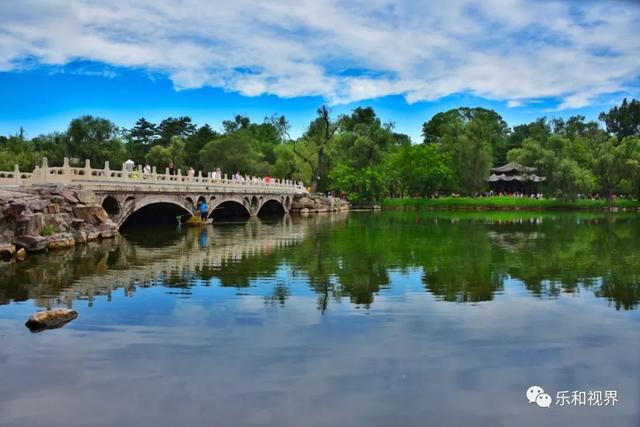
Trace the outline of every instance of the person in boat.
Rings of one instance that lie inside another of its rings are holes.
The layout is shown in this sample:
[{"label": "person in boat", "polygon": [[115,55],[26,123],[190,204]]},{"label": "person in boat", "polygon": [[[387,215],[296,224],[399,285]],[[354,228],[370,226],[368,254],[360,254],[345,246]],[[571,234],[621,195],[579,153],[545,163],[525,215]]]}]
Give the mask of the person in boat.
[{"label": "person in boat", "polygon": [[207,203],[201,200],[198,206],[198,210],[200,214],[200,217],[202,221],[206,221],[207,220],[208,212],[208,208],[209,210]]}]

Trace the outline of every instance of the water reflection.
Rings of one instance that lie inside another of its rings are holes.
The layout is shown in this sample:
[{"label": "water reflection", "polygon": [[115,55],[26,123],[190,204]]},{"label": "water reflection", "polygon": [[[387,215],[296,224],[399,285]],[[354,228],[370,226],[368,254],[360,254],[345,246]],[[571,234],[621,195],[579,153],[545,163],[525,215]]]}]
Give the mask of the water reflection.
[{"label": "water reflection", "polygon": [[385,212],[376,214],[360,213],[323,215],[310,218],[287,217],[278,221],[253,220],[198,229],[156,228],[130,232],[117,240],[98,242],[67,252],[57,252],[31,257],[23,264],[2,264],[0,268],[0,304],[29,300],[42,307],[61,305],[72,306],[74,299],[92,300],[100,294],[110,298],[113,291],[122,287],[127,295],[133,295],[136,288],[160,285],[170,288],[188,289],[196,285],[242,288],[259,287],[266,303],[284,305],[292,292],[302,292],[300,285],[316,293],[318,309],[324,312],[335,301],[346,299],[357,307],[370,308],[379,292],[396,286],[390,275],[419,272],[425,290],[441,301],[472,303],[491,300],[510,286],[522,286],[534,297],[554,298],[563,293],[576,294],[587,292],[610,301],[616,309],[635,309],[640,299],[640,220],[635,216],[491,214],[436,214],[420,212]]},{"label": "water reflection", "polygon": [[[204,426],[445,426],[636,425],[639,418],[640,341],[638,331],[639,218],[591,215],[445,214],[381,212],[334,215],[218,225],[204,229],[157,228],[130,232],[116,241],[106,241],[63,252],[30,257],[24,264],[0,264],[0,425],[21,426],[189,425]],[[523,393],[534,383],[552,394],[560,390],[617,389],[621,402],[614,408],[571,407],[542,410],[528,403]],[[62,328],[32,335],[24,325],[35,306],[73,306],[79,317]]]}]

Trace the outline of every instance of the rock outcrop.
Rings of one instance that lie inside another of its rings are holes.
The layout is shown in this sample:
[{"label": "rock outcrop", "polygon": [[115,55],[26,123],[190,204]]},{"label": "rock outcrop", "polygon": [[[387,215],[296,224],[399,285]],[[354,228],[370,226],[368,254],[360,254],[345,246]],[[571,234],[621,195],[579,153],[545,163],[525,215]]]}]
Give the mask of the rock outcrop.
[{"label": "rock outcrop", "polygon": [[333,212],[347,210],[350,208],[350,204],[345,200],[339,198],[316,195],[304,194],[306,195],[296,196],[293,201],[290,210],[292,212],[296,212],[305,215],[310,213],[327,212]]},{"label": "rock outcrop", "polygon": [[[94,240],[112,238],[118,234],[118,227],[111,220],[103,208],[97,204],[95,194],[86,190],[75,190],[54,185],[23,189],[0,189],[0,259],[9,260],[16,257],[19,250],[23,249],[30,252],[68,248]],[[24,260],[24,254],[20,255]]]},{"label": "rock outcrop", "polygon": [[13,244],[9,244],[3,243],[5,244],[0,244],[0,259],[6,261],[10,260],[14,256],[16,252],[16,248]]},{"label": "rock outcrop", "polygon": [[60,309],[38,312],[31,316],[25,324],[29,328],[31,332],[39,332],[48,329],[52,329],[59,328],[63,326],[78,317],[78,313],[74,310],[60,308]]}]

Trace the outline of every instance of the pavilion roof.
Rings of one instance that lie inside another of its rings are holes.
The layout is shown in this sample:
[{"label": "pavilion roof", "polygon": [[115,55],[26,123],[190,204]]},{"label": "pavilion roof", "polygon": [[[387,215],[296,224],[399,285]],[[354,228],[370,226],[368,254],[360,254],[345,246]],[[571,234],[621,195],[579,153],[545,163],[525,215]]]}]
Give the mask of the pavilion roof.
[{"label": "pavilion roof", "polygon": [[506,182],[510,181],[529,182],[541,182],[546,180],[546,177],[538,176],[534,174],[526,174],[514,175],[498,174],[493,173],[487,180],[490,182],[506,181]]},{"label": "pavilion roof", "polygon": [[536,171],[535,167],[524,166],[516,162],[510,162],[504,165],[490,169],[496,173],[510,173],[508,172],[530,173]]}]

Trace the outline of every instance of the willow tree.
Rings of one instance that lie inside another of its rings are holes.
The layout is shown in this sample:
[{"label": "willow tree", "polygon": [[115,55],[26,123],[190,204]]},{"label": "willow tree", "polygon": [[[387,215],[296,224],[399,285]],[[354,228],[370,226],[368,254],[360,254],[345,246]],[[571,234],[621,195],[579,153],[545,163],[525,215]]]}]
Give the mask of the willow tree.
[{"label": "willow tree", "polygon": [[317,112],[318,116],[312,121],[304,135],[293,145],[293,151],[303,162],[307,164],[312,171],[311,186],[311,193],[317,192],[319,188],[326,189],[329,166],[329,157],[328,155],[329,147],[338,128],[337,124],[331,119],[329,109],[323,105]]}]

